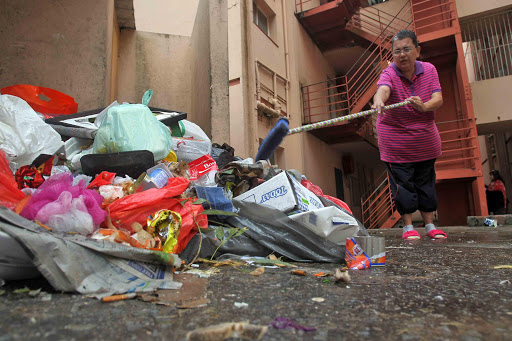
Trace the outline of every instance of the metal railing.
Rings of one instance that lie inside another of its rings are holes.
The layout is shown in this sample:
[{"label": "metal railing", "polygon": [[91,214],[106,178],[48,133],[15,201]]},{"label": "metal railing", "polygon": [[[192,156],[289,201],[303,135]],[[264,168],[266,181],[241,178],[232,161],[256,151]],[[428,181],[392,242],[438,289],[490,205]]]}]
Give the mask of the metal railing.
[{"label": "metal railing", "polygon": [[[327,3],[335,1],[342,2],[339,0],[295,0],[295,13],[301,13],[305,11],[307,11]],[[348,3],[345,5],[349,8],[358,8],[361,4],[361,0],[342,0]]]},{"label": "metal railing", "polygon": [[[373,7],[365,7],[356,12],[352,18],[348,22],[349,25],[362,30],[374,36],[378,36],[382,34],[388,37],[392,37],[400,30],[409,25],[412,18],[410,11],[401,11],[401,13],[409,20],[407,21],[397,16],[388,13]],[[404,7],[408,7],[407,3]]]},{"label": "metal railing", "polygon": [[465,56],[471,56],[466,59],[466,63],[470,81],[478,81],[512,75],[512,9],[504,12],[490,15],[461,23],[462,38],[464,42]]},{"label": "metal railing", "polygon": [[442,155],[436,162],[436,171],[447,169],[462,168],[471,169],[476,168],[476,163],[481,161],[478,151],[478,137],[473,119],[468,118],[454,120],[436,123],[441,137],[442,147]]},{"label": "metal railing", "polygon": [[393,202],[391,190],[387,171],[384,171],[377,180],[378,186],[372,191],[362,196],[361,200],[362,214],[362,222],[365,227],[371,229],[377,228],[381,226],[391,217],[397,212]]},{"label": "metal railing", "polygon": [[456,10],[456,5],[454,0],[411,0],[411,6],[414,22],[414,29],[417,36],[453,27],[454,23],[457,19]]},{"label": "metal railing", "polygon": [[[357,18],[352,17],[347,25],[369,31],[378,29],[378,34],[370,45],[349,70],[346,75],[302,87],[303,111],[303,123],[312,123],[349,114],[354,108],[362,97],[375,85],[383,69],[387,67],[392,60],[391,47],[391,40],[396,31],[412,27],[412,22],[402,19],[407,18],[412,19],[409,10],[409,5],[407,1],[397,14],[393,16],[376,9],[360,9]],[[383,21],[382,25],[375,23],[375,15]]]},{"label": "metal railing", "polygon": [[311,9],[316,7],[320,6],[321,3],[320,0],[295,0],[295,13],[300,13]]}]

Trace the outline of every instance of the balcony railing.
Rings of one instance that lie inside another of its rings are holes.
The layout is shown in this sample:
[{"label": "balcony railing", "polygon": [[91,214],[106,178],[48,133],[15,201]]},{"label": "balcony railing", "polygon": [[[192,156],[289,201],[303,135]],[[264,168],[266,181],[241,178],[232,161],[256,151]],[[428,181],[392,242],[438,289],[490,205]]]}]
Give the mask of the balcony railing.
[{"label": "balcony railing", "polygon": [[480,162],[480,158],[478,150],[478,138],[473,119],[467,118],[456,120],[436,123],[441,137],[442,145],[442,155],[436,162],[436,171],[440,171],[446,169],[476,169],[476,162]]},{"label": "balcony railing", "polygon": [[[396,31],[412,27],[412,18],[408,1],[395,16],[373,9],[360,9],[358,16],[354,16],[349,22],[351,26],[360,28],[365,31],[379,32],[371,44],[348,71],[346,75],[302,87],[303,109],[303,123],[312,123],[349,114],[359,102],[362,97],[375,85],[383,69],[387,67],[392,60],[391,47],[391,40]],[[382,25],[374,23],[375,15],[383,21]]]},{"label": "balcony railing", "polygon": [[321,1],[319,0],[295,0],[295,11],[296,13],[300,13],[311,9],[317,7],[321,5]]},{"label": "balcony railing", "polygon": [[445,29],[452,28],[457,19],[456,10],[456,5],[454,0],[411,0],[411,5],[414,21],[414,29],[417,35],[420,36],[424,34],[431,33]]},{"label": "balcony railing", "polygon": [[[340,3],[343,2],[340,0],[295,0],[295,13],[301,13],[305,11],[307,11],[325,4],[336,1]],[[343,1],[348,2],[347,6],[351,8],[355,6],[359,7],[361,5],[360,0],[343,0]]]},{"label": "balcony railing", "polygon": [[[375,36],[378,36],[382,34],[387,37],[392,37],[400,30],[409,25],[412,19],[412,16],[409,10],[405,10],[400,12],[404,17],[404,18],[387,13],[374,7],[365,7],[356,12],[349,22],[348,24],[354,27],[362,30]],[[410,7],[406,3],[405,8]]]},{"label": "balcony railing", "polygon": [[462,37],[465,43],[464,46],[467,68],[470,81],[478,81],[506,76],[512,75],[512,9],[504,12],[491,15],[475,19],[461,23]]}]

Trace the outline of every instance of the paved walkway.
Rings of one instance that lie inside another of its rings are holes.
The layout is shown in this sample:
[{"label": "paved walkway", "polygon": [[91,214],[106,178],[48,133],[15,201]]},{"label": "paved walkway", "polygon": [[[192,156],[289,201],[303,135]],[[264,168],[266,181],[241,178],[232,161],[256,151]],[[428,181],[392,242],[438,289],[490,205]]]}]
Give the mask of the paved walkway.
[{"label": "paved walkway", "polygon": [[[45,280],[9,283],[2,289],[7,292],[0,297],[0,341],[20,339],[28,340],[53,339],[81,340],[98,339],[143,339],[182,340],[188,331],[224,322],[248,321],[253,324],[268,325],[277,317],[286,317],[301,325],[318,328],[313,332],[269,328],[262,340],[336,340],[359,339],[384,340],[499,340],[512,339],[512,269],[493,269],[498,265],[512,265],[512,227],[486,228],[451,227],[445,229],[449,236],[449,240],[435,241],[424,239],[414,243],[401,241],[399,229],[372,232],[386,237],[387,253],[387,267],[361,271],[351,271],[352,282],[347,284],[334,284],[331,278],[292,275],[289,269],[267,269],[263,275],[256,277],[248,275],[252,268],[238,270],[230,267],[221,268],[220,272],[210,277],[206,295],[211,300],[207,306],[191,309],[181,309],[134,300],[106,303],[78,295],[52,292]],[[15,294],[14,290],[26,286],[52,293],[32,297],[27,294]],[[335,264],[297,264],[313,272],[334,270]],[[324,302],[316,302],[311,298],[323,298]]]}]

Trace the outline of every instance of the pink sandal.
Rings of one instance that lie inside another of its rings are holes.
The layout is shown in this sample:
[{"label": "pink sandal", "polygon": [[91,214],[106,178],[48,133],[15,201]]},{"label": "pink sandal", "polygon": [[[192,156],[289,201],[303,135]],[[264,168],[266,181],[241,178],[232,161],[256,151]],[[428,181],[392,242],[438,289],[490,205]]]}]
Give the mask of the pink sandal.
[{"label": "pink sandal", "polygon": [[402,238],[405,240],[417,240],[421,238],[421,237],[417,231],[415,230],[410,230],[412,231],[408,231],[404,233],[403,232]]},{"label": "pink sandal", "polygon": [[445,239],[447,238],[447,234],[441,230],[437,229],[436,229],[429,231],[427,234],[427,236],[433,239]]}]

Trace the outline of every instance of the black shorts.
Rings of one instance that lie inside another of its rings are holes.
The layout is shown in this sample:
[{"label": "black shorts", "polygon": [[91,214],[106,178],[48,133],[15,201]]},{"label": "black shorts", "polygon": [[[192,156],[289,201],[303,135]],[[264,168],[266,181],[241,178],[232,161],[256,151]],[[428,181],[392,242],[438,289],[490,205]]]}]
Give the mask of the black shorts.
[{"label": "black shorts", "polygon": [[435,187],[436,177],[434,166],[436,159],[433,159],[425,161],[408,163],[386,163],[388,172],[392,195],[397,209],[400,214],[408,214],[413,213],[418,210],[425,212],[434,212],[437,208],[437,196]]}]

